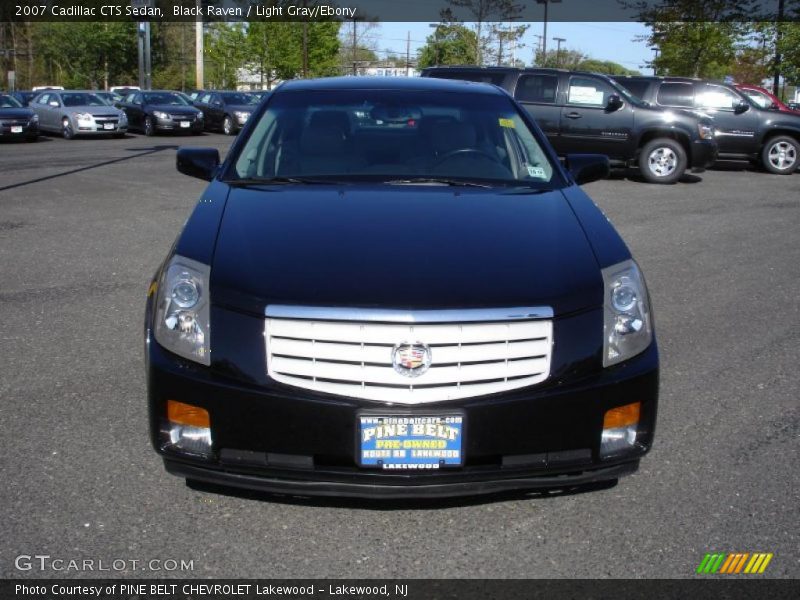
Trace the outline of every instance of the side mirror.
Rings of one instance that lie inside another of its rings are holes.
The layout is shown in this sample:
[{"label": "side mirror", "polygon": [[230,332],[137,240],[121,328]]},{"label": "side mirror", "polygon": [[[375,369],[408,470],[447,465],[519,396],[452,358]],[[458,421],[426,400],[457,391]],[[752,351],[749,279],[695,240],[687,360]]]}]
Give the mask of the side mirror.
[{"label": "side mirror", "polygon": [[734,113],[737,114],[741,114],[745,112],[750,108],[748,103],[744,101],[742,101],[734,107]]},{"label": "side mirror", "polygon": [[613,94],[609,96],[607,103],[607,109],[610,111],[615,111],[621,108],[624,104],[620,96],[616,94]]},{"label": "side mirror", "polygon": [[610,164],[607,156],[599,154],[570,154],[566,156],[565,165],[568,170],[578,185],[581,185],[606,178],[610,172]]},{"label": "side mirror", "polygon": [[176,157],[176,167],[178,171],[186,175],[208,181],[212,180],[220,164],[220,160],[219,151],[214,148],[179,148]]}]

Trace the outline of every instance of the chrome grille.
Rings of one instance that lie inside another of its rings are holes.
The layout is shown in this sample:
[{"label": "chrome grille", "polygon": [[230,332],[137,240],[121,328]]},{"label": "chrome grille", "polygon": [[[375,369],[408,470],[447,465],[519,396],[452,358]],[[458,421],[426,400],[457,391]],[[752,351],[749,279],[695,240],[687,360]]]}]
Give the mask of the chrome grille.
[{"label": "chrome grille", "polygon": [[[540,383],[549,376],[553,340],[552,311],[548,308],[526,308],[443,311],[386,311],[382,310],[294,307],[270,305],[266,312],[265,330],[267,373],[276,381],[302,388],[339,395],[402,404],[417,404],[471,397],[511,390]],[[398,372],[393,364],[393,350],[400,344],[424,344],[430,348],[431,364],[421,375],[412,378]]]}]

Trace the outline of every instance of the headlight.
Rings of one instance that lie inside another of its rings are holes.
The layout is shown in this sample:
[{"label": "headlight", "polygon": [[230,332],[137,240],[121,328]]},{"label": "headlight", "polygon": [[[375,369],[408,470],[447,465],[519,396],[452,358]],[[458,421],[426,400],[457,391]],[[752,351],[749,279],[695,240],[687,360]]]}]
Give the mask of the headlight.
[{"label": "headlight", "polygon": [[243,123],[246,122],[250,115],[250,113],[249,112],[241,111],[235,111],[234,113],[236,117],[239,121]]},{"label": "headlight", "polygon": [[123,112],[122,111],[119,115],[119,122],[122,123],[128,122],[127,121],[127,117],[125,113]]},{"label": "headlight", "polygon": [[196,115],[196,119],[198,120],[202,120],[204,117],[204,113],[200,112],[199,111]]},{"label": "headlight", "polygon": [[178,355],[205,365],[210,365],[210,317],[208,284],[210,277],[210,266],[176,255],[172,259],[166,267],[159,283],[154,331],[156,340],[165,348]]},{"label": "headlight", "polygon": [[698,123],[698,131],[700,139],[714,139],[714,130],[712,126],[707,124],[702,123]]},{"label": "headlight", "polygon": [[31,123],[37,123],[39,122],[39,118],[37,114],[33,114],[33,115],[30,120]]},{"label": "headlight", "polygon": [[92,115],[88,113],[72,113],[75,118],[79,121],[91,121],[92,119]]},{"label": "headlight", "polygon": [[157,119],[162,119],[166,120],[170,119],[170,117],[167,113],[159,111],[154,111],[153,114]]},{"label": "headlight", "polygon": [[634,260],[628,260],[602,270],[605,288],[604,311],[604,335],[603,366],[607,367],[628,359],[644,351],[649,345],[652,339],[652,325],[648,294],[644,280]]}]

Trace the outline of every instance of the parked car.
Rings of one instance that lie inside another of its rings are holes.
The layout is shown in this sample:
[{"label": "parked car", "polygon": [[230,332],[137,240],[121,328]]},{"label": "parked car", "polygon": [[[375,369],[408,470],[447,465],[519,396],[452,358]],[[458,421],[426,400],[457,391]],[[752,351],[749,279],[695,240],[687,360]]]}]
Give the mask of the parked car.
[{"label": "parked car", "polygon": [[37,96],[40,92],[28,91],[16,91],[9,94],[12,96],[24,106],[28,106],[31,100]]},{"label": "parked car", "polygon": [[118,94],[121,98],[125,98],[131,93],[141,91],[139,86],[113,86],[109,88],[109,91]]},{"label": "parked car", "polygon": [[260,102],[258,98],[245,92],[225,91],[217,91],[213,92],[205,92],[199,95],[193,105],[204,113],[205,124],[206,130],[218,130],[227,135],[235,135],[247,121]]},{"label": "parked car", "polygon": [[261,101],[266,98],[270,95],[272,91],[270,90],[256,90],[252,91],[246,92],[256,97],[260,101]]},{"label": "parked car", "polygon": [[791,175],[800,165],[800,115],[763,108],[732,85],[698,79],[636,76],[638,77],[616,77],[617,81],[639,97],[655,106],[692,109],[704,112],[713,118],[720,158],[731,160],[748,160],[760,163],[770,173]]},{"label": "parked car", "polygon": [[37,141],[39,133],[39,120],[36,114],[30,109],[24,106],[15,98],[8,94],[0,94],[0,140],[12,138],[22,138],[30,142]]},{"label": "parked car", "polygon": [[493,86],[427,79],[345,77],[287,82],[256,110],[221,166],[217,148],[181,148],[177,154],[177,170],[211,182],[150,285],[145,316],[146,358],[151,440],[169,472],[185,478],[284,493],[382,497],[470,495],[514,489],[563,487],[617,478],[634,471],[653,441],[658,390],[658,354],[644,277],[618,233],[579,185],[608,175],[608,159],[601,155],[567,155],[564,167],[533,120],[510,96]]},{"label": "parked car", "polygon": [[90,92],[98,96],[100,98],[107,104],[110,106],[114,106],[118,102],[122,101],[124,98],[115,92],[109,91],[104,91],[103,90]]},{"label": "parked car", "polygon": [[139,130],[147,136],[151,136],[159,132],[184,132],[198,134],[203,133],[204,123],[203,114],[185,100],[183,96],[173,91],[145,91],[130,93],[125,100],[116,105],[127,114],[131,128]]},{"label": "parked car", "polygon": [[124,113],[112,106],[107,105],[102,99],[92,92],[76,91],[48,91],[39,95],[31,102],[30,106],[38,116],[40,129],[46,132],[59,133],[66,139],[72,139],[79,135],[111,135],[117,137],[124,136],[128,128],[128,123]]},{"label": "parked car", "polygon": [[795,113],[796,111],[785,104],[773,94],[766,89],[762,87],[749,84],[735,84],[734,87],[745,95],[762,109],[777,110],[784,112]]},{"label": "parked car", "polygon": [[792,102],[790,102],[786,104],[791,109],[796,111],[800,111],[800,103]]},{"label": "parked car", "polygon": [[558,154],[562,156],[570,153],[587,152],[606,154],[615,166],[636,166],[646,180],[655,183],[674,183],[682,177],[687,168],[702,170],[714,162],[717,151],[711,120],[683,111],[665,110],[652,107],[640,101],[605,75],[553,69],[529,69],[462,67],[431,67],[423,70],[422,76],[493,83],[509,92],[533,117],[544,131]]},{"label": "parked car", "polygon": [[36,86],[32,87],[32,92],[38,92],[47,91],[58,90],[60,91],[66,89],[62,86]]}]

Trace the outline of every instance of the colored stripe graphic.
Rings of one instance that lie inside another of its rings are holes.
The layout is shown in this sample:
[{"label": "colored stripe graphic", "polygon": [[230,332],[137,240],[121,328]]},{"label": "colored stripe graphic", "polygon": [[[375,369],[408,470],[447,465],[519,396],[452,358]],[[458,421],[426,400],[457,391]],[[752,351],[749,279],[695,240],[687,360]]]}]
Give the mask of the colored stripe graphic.
[{"label": "colored stripe graphic", "polygon": [[774,555],[770,553],[706,553],[696,570],[696,574],[763,574]]}]

